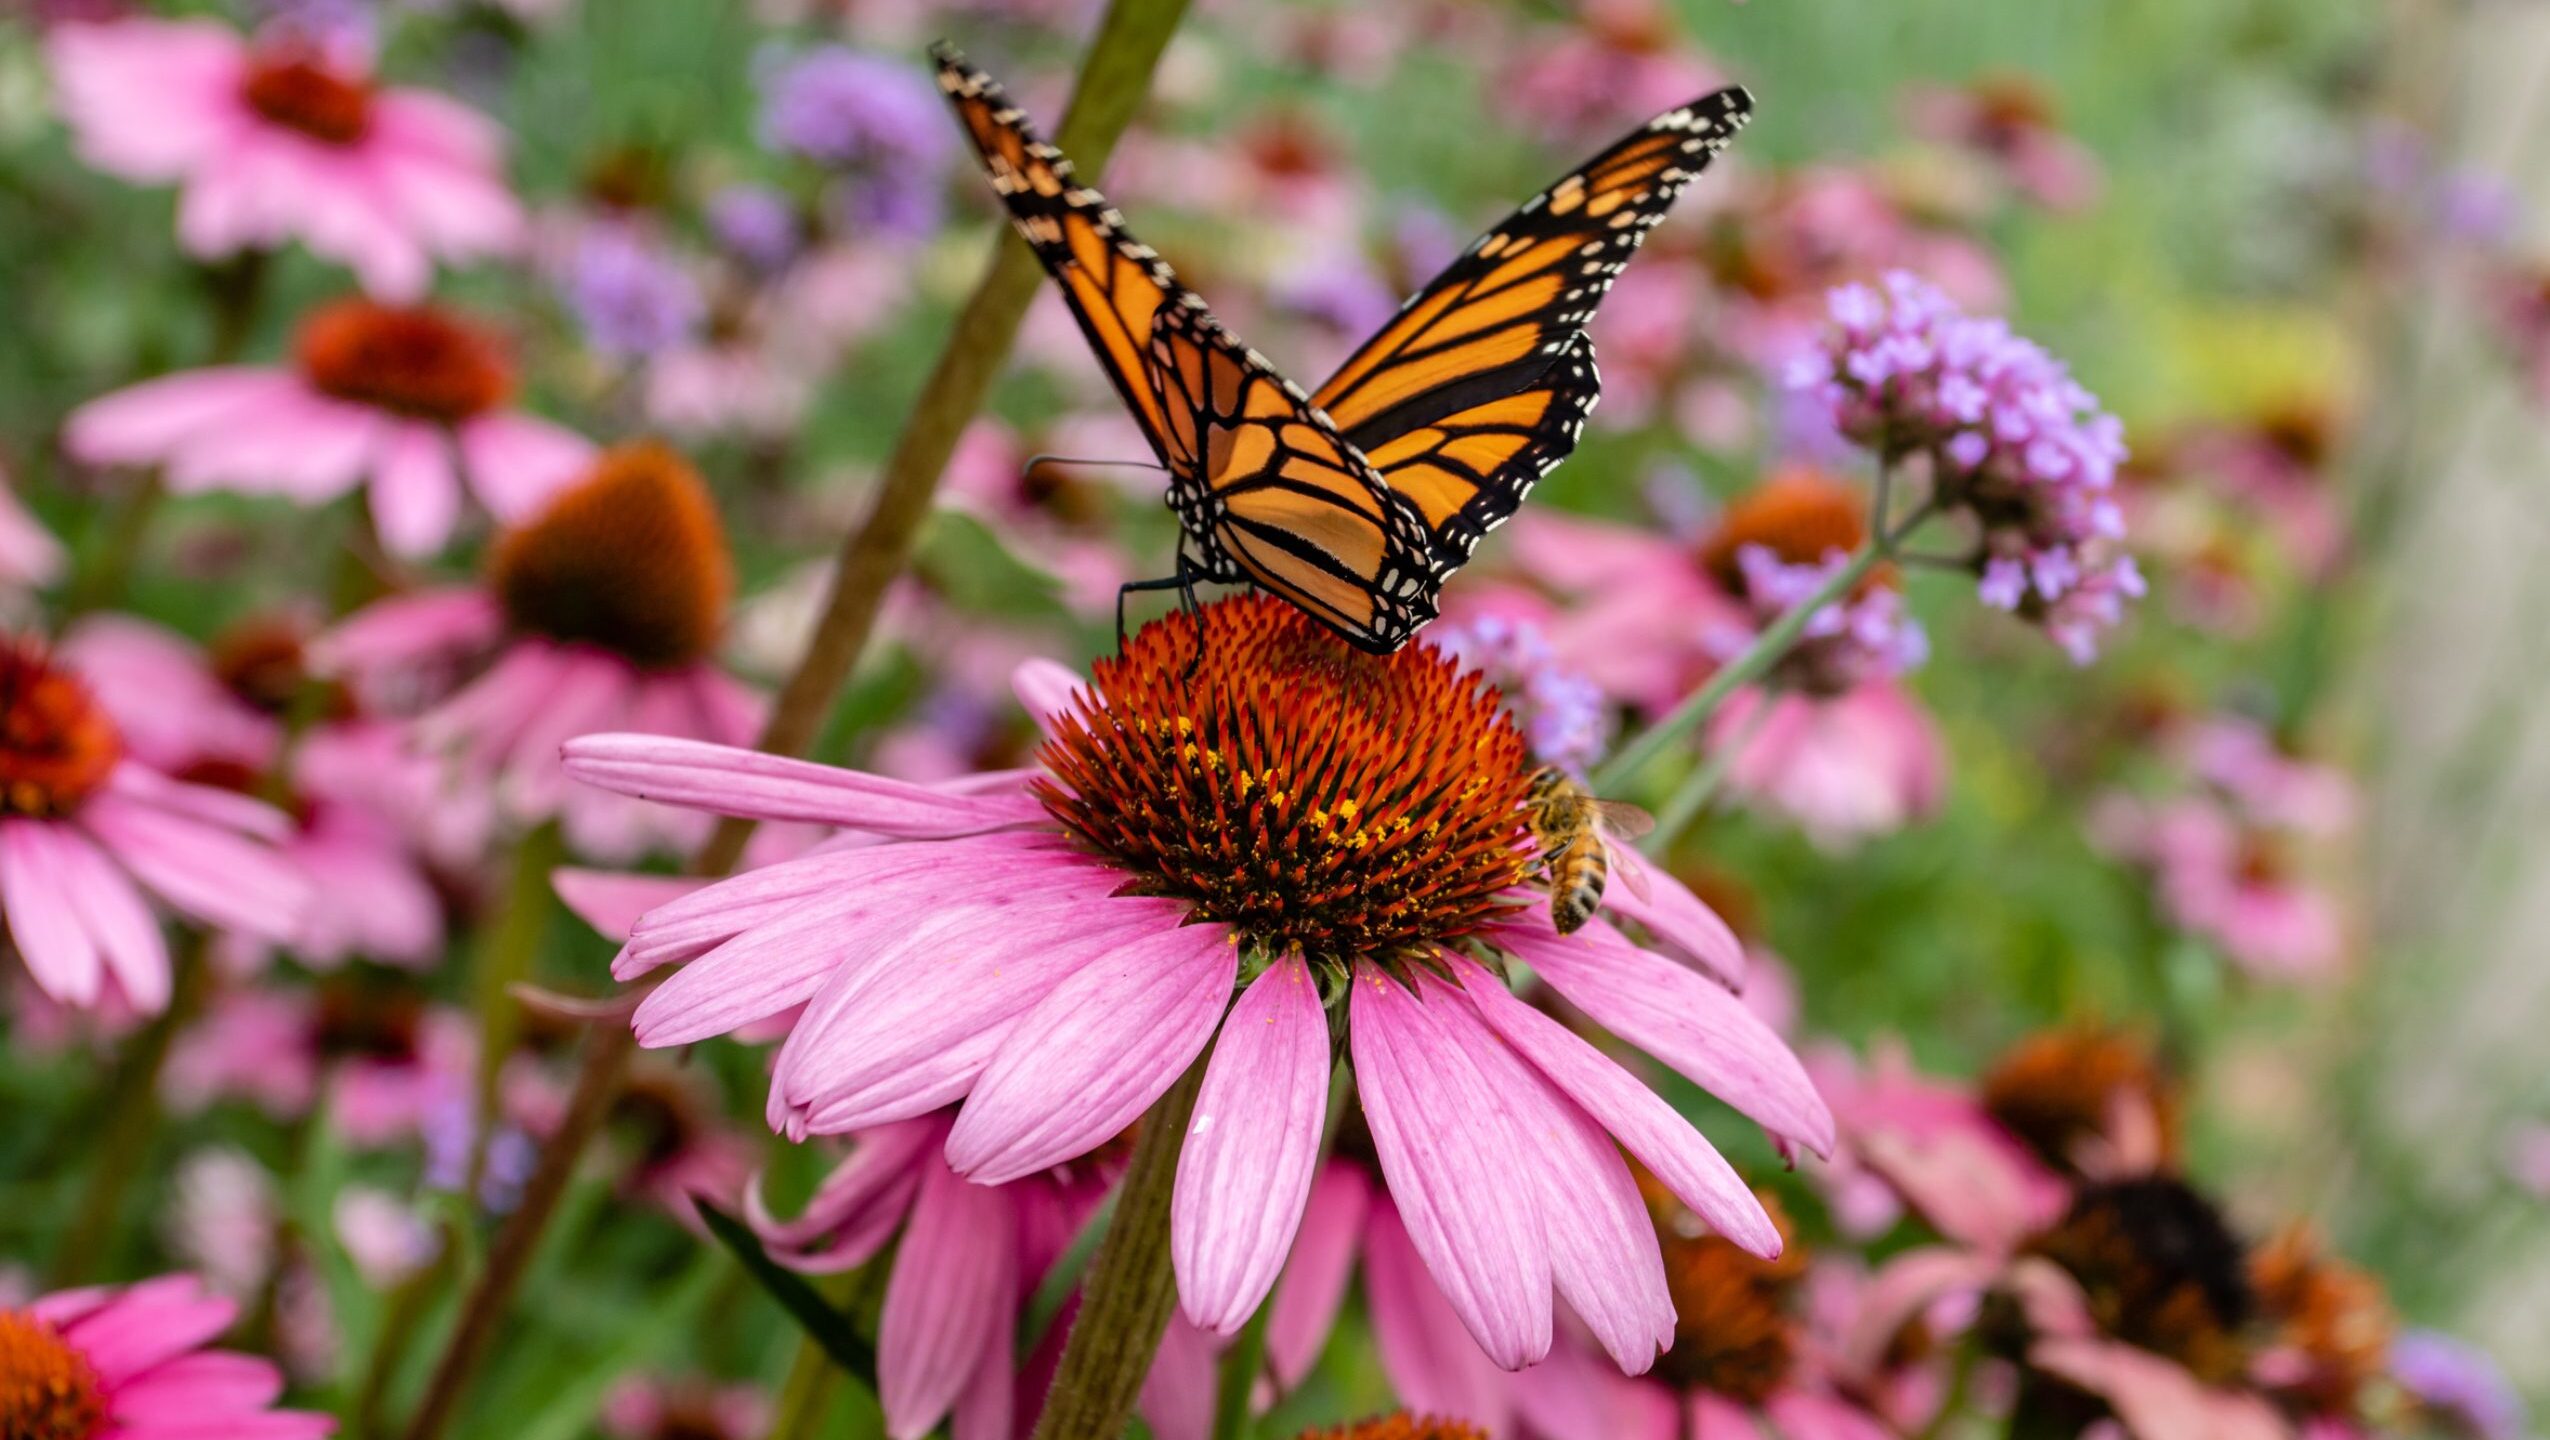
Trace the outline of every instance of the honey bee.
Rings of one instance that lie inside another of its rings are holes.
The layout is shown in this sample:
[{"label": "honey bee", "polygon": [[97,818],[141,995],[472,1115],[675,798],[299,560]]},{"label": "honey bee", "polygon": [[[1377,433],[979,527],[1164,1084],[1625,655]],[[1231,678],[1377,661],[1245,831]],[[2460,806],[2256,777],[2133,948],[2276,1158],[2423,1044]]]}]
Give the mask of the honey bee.
[{"label": "honey bee", "polygon": [[[1557,767],[1544,766],[1533,775],[1527,803],[1546,881],[1553,925],[1560,934],[1573,934],[1591,918],[1600,901],[1612,869],[1611,844],[1636,840],[1654,829],[1653,817],[1631,805],[1597,799]],[[1634,893],[1644,898],[1646,887],[1637,870],[1622,870]]]}]

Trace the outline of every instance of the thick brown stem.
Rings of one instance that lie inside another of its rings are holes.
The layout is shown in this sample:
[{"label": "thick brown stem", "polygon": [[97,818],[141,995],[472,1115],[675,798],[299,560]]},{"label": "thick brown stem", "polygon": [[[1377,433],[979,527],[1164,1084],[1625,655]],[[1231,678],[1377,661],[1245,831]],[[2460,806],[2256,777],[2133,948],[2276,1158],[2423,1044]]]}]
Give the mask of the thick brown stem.
[{"label": "thick brown stem", "polygon": [[1176,1167],[1211,1052],[1209,1048],[1143,1118],[1113,1220],[1090,1269],[1079,1310],[1034,1434],[1034,1440],[1109,1440],[1123,1434],[1172,1313],[1176,1294],[1170,1252],[1170,1217]]}]

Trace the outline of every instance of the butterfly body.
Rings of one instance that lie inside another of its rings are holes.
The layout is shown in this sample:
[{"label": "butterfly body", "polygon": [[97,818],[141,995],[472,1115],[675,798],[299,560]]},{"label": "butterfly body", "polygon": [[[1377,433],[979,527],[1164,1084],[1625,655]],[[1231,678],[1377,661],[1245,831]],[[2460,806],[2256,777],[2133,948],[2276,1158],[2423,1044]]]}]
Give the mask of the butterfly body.
[{"label": "butterfly body", "polygon": [[1286,598],[1364,650],[1394,651],[1436,614],[1439,588],[1577,442],[1600,389],[1590,341],[1582,328],[1646,233],[1749,116],[1749,97],[1731,88],[1659,117],[1560,180],[1471,245],[1315,391],[1305,391],[1226,329],[1096,191],[1079,183],[1067,158],[1039,138],[994,82],[942,45],[939,76],[1015,225],[1050,274],[1169,478],[1167,499],[1184,532],[1177,579],[1253,584]]}]

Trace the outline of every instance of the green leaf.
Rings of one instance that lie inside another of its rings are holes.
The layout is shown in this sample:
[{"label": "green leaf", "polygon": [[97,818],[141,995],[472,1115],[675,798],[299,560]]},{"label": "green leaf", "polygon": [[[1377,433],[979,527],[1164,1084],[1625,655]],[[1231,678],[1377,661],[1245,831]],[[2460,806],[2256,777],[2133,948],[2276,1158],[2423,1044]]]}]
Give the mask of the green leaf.
[{"label": "green leaf", "polygon": [[843,1369],[873,1390],[876,1382],[876,1361],[873,1346],[857,1332],[849,1317],[833,1307],[806,1280],[771,1259],[756,1235],[740,1221],[704,1200],[693,1197],[697,1209],[709,1231],[812,1339]]}]

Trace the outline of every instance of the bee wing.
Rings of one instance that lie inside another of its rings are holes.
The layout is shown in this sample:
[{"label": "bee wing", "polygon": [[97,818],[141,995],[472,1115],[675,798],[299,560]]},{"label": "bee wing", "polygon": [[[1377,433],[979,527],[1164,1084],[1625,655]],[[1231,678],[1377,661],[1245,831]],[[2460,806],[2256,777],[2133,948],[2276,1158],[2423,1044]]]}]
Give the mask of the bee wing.
[{"label": "bee wing", "polygon": [[1593,803],[1601,824],[1613,835],[1622,840],[1635,842],[1653,832],[1656,825],[1654,817],[1639,807],[1623,802],[1597,799]]}]

